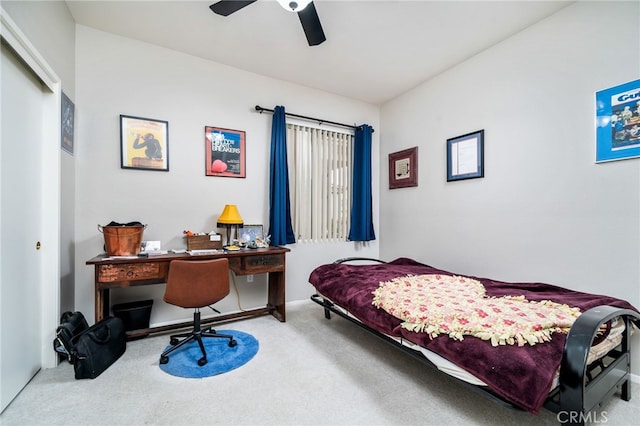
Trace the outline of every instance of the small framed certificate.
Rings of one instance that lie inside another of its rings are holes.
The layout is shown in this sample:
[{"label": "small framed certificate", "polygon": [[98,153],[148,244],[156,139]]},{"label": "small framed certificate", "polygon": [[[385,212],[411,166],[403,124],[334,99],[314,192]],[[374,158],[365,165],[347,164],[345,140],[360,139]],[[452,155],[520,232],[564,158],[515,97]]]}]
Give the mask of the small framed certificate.
[{"label": "small framed certificate", "polygon": [[414,147],[405,150],[392,153],[389,154],[389,189],[392,189],[418,186],[418,147]]},{"label": "small framed certificate", "polygon": [[452,181],[476,178],[484,177],[484,161],[483,157],[484,151],[484,130],[474,132],[453,138],[447,140],[447,182]]}]

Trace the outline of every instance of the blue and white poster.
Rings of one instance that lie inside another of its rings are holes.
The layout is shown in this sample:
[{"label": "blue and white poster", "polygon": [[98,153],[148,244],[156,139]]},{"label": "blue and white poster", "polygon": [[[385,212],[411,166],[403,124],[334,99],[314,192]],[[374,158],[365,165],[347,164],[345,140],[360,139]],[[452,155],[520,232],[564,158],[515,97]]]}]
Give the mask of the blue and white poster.
[{"label": "blue and white poster", "polygon": [[640,79],[631,82],[596,92],[596,162],[601,162],[640,157]]}]

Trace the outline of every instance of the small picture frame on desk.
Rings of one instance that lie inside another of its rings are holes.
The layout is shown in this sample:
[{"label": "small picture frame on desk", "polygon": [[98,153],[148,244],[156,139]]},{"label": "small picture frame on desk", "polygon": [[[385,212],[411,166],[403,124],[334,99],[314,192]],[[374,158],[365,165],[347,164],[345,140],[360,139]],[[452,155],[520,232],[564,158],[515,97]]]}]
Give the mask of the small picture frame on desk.
[{"label": "small picture frame on desk", "polygon": [[239,239],[244,242],[247,243],[255,242],[257,238],[258,239],[264,239],[263,230],[263,225],[259,224],[253,224],[251,225],[244,225],[239,231]]}]

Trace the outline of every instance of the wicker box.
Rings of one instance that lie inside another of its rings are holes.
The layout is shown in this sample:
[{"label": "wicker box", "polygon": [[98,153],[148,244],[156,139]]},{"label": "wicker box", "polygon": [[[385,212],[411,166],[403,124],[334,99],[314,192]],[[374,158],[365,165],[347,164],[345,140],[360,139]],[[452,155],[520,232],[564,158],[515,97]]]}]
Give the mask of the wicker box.
[{"label": "wicker box", "polygon": [[222,249],[222,239],[220,234],[208,234],[210,235],[205,235],[187,236],[187,246],[188,250],[216,249]]}]

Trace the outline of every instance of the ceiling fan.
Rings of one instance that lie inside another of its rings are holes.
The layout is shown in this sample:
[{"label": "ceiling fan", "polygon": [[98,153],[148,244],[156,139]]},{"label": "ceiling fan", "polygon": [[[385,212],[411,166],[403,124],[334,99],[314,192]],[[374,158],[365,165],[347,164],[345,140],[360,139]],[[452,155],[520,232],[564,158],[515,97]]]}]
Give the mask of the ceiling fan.
[{"label": "ceiling fan", "polygon": [[[300,0],[296,1],[282,0],[277,0],[287,11],[296,12],[299,18],[306,36],[309,46],[315,46],[324,42],[326,38],[319,19],[315,6],[311,0]],[[223,16],[227,16],[253,3],[258,0],[222,0],[210,5],[210,9],[215,13]]]}]

